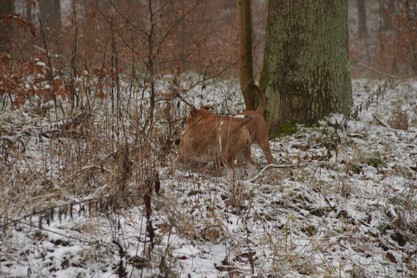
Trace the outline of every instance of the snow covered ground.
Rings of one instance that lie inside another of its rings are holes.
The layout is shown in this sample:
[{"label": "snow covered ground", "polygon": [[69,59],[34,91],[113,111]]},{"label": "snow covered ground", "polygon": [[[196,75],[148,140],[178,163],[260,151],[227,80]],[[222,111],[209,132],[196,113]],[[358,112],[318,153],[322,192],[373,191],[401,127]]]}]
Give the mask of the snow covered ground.
[{"label": "snow covered ground", "polygon": [[[71,140],[84,140],[79,138],[53,139],[48,132],[56,121],[52,116],[42,116],[26,109],[0,111],[1,169],[0,186],[3,202],[0,208],[0,277],[314,277],[416,277],[417,271],[417,81],[388,82],[366,80],[353,80],[356,113],[345,122],[342,115],[334,115],[312,127],[300,127],[296,133],[270,142],[276,165],[267,167],[262,153],[256,145],[252,150],[259,165],[259,174],[249,181],[242,172],[242,178],[231,184],[223,177],[215,177],[210,165],[197,170],[180,170],[175,167],[174,152],[157,165],[158,179],[140,177],[144,162],[131,158],[134,170],[127,183],[129,187],[138,190],[123,198],[123,202],[114,200],[111,187],[123,183],[116,178],[99,186],[101,176],[120,169],[90,158],[80,158],[78,168],[69,175],[64,167],[67,151],[81,156],[83,149],[67,150]],[[208,85],[206,91],[197,86],[185,96],[195,104],[210,103],[220,112],[229,112],[243,105],[237,89],[228,83],[217,82]],[[67,181],[91,170],[91,179],[84,189],[68,186]],[[160,194],[150,194],[146,189],[160,182]],[[60,152],[50,151],[52,139]],[[59,166],[51,167],[52,160]]]}]

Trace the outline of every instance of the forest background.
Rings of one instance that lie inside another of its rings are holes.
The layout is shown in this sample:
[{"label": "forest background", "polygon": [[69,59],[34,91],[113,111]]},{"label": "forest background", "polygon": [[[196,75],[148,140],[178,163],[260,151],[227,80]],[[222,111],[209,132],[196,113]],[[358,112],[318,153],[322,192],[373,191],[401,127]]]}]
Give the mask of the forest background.
[{"label": "forest background", "polygon": [[[237,73],[238,58],[237,5],[236,1],[204,1],[200,0],[162,1],[56,1],[52,0],[38,1],[8,1],[2,0],[0,8],[2,22],[0,29],[0,48],[9,55],[3,58],[3,85],[0,95],[11,94],[16,96],[12,103],[19,104],[27,95],[37,94],[32,89],[20,88],[18,74],[36,70],[23,66],[28,60],[39,59],[61,72],[60,79],[53,73],[54,83],[62,82],[66,89],[56,91],[71,98],[77,98],[77,93],[74,87],[74,79],[82,73],[116,75],[123,74],[125,80],[137,80],[140,75],[148,81],[166,73],[193,71],[210,76],[235,77]],[[412,1],[376,0],[358,1],[350,0],[349,5],[349,47],[353,78],[370,71],[403,76],[413,75],[417,71],[416,22],[416,4]],[[267,10],[267,1],[256,0],[252,2],[254,70],[258,76],[262,64]],[[13,68],[11,73],[6,65],[11,61],[22,66]],[[99,89],[95,91],[96,96],[103,96],[104,91]],[[43,89],[41,94],[48,95]]]}]

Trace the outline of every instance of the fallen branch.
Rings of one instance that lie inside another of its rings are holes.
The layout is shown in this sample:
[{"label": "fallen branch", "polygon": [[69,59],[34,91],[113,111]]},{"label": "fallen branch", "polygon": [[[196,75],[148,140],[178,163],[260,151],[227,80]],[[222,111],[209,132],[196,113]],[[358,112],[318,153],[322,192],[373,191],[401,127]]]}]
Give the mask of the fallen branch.
[{"label": "fallen branch", "polygon": [[399,76],[395,76],[393,75],[382,71],[370,66],[363,63],[357,63],[357,65],[367,69],[368,70],[372,71],[377,74],[388,78],[394,79],[398,79],[400,78]]},{"label": "fallen branch", "polygon": [[257,175],[248,180],[245,181],[249,182],[253,182],[262,176],[264,172],[268,169],[273,168],[297,168],[301,166],[305,166],[307,164],[295,164],[289,165],[285,164],[270,164],[266,166],[257,174]]},{"label": "fallen branch", "polygon": [[384,122],[376,116],[374,114],[373,117],[379,124],[388,129],[396,133],[397,131],[391,127],[389,126],[390,125]]},{"label": "fallen branch", "polygon": [[374,115],[373,116],[373,117],[378,123],[384,127],[389,128],[390,128],[390,126],[384,122]]}]

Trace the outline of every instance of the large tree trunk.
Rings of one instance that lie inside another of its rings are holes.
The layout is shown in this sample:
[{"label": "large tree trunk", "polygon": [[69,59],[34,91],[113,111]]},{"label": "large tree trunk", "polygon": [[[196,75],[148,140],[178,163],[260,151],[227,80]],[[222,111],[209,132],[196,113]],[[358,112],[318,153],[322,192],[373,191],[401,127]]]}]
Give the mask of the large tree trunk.
[{"label": "large tree trunk", "polygon": [[238,0],[239,34],[239,61],[240,83],[242,93],[244,98],[245,104],[245,110],[256,110],[255,104],[256,100],[256,92],[254,86],[253,66],[252,61],[252,30],[251,9],[250,0]]},{"label": "large tree trunk", "polygon": [[324,116],[334,112],[347,112],[352,104],[350,70],[348,58],[348,34],[347,23],[348,5],[346,0],[278,0],[269,1],[265,53],[263,69],[261,75],[261,84],[265,91],[268,98],[267,113],[267,121],[272,136],[283,134],[290,132],[296,123],[312,124]]}]

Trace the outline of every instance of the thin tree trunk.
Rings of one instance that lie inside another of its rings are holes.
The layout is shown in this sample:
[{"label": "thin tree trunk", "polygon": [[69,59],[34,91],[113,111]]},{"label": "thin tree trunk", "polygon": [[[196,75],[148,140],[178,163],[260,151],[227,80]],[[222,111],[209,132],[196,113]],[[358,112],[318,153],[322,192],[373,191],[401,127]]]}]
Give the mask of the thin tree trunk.
[{"label": "thin tree trunk", "polygon": [[366,38],[368,35],[367,20],[366,11],[366,7],[365,0],[357,0],[358,18],[358,34],[359,38]]},{"label": "thin tree trunk", "polygon": [[32,23],[32,5],[33,5],[32,1],[26,1],[26,18],[28,22]]},{"label": "thin tree trunk", "polygon": [[2,0],[4,1],[0,1],[0,17],[1,15],[0,22],[0,51],[9,51],[9,49],[8,45],[10,42],[10,32],[12,24],[11,20],[9,21],[5,19],[7,18],[13,14],[14,10],[14,1],[10,0]]},{"label": "thin tree trunk", "polygon": [[57,46],[54,51],[58,51],[58,52],[62,50],[62,44],[61,40],[62,36],[62,30],[61,9],[61,5],[59,0],[40,0],[39,3],[40,14],[42,22],[44,26],[44,32],[46,36],[48,43],[52,43],[53,46]]},{"label": "thin tree trunk", "polygon": [[384,30],[390,30],[393,28],[391,20],[392,17],[395,13],[394,9],[395,7],[395,0],[380,0],[379,2],[380,6],[382,22],[381,23],[381,29]]},{"label": "thin tree trunk", "polygon": [[239,28],[239,64],[240,82],[241,90],[243,94],[245,103],[245,110],[256,110],[256,94],[254,86],[253,66],[252,61],[252,30],[251,9],[250,0],[238,0]]}]

